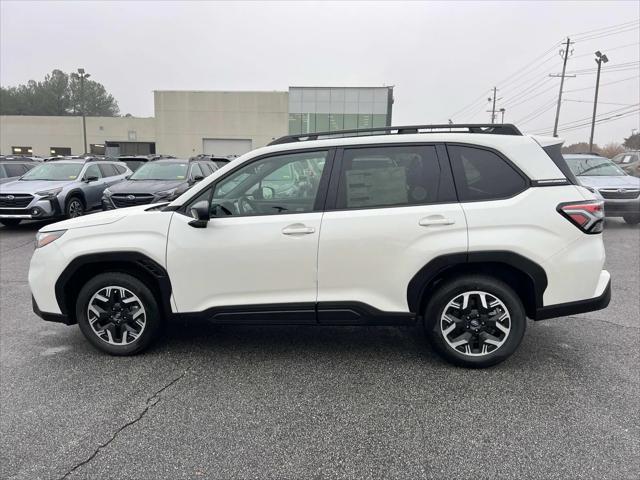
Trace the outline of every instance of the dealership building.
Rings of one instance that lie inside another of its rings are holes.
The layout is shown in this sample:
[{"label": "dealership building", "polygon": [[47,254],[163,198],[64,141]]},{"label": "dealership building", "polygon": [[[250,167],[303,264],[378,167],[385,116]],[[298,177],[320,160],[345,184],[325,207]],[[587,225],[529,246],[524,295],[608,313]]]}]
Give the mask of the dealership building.
[{"label": "dealership building", "polygon": [[[272,140],[284,135],[392,125],[393,87],[291,87],[286,91],[154,91],[154,117],[86,117],[87,150],[92,153],[109,155],[161,153],[184,157],[205,153],[221,156],[239,155],[267,144]],[[81,154],[85,152],[82,116],[0,116],[0,154],[15,154],[44,156]]]}]

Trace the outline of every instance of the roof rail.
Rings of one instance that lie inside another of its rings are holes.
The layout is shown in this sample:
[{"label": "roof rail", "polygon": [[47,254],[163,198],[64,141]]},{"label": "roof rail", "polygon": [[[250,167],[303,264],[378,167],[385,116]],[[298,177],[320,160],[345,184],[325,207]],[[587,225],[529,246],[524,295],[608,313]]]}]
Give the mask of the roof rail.
[{"label": "roof rail", "polygon": [[385,135],[404,134],[427,133],[470,133],[512,135],[522,136],[522,132],[513,124],[434,124],[432,125],[388,126],[363,129],[341,130],[325,132],[317,132],[283,136],[272,141],[267,145],[276,145],[302,141],[306,141],[333,138],[342,138],[373,135]]}]

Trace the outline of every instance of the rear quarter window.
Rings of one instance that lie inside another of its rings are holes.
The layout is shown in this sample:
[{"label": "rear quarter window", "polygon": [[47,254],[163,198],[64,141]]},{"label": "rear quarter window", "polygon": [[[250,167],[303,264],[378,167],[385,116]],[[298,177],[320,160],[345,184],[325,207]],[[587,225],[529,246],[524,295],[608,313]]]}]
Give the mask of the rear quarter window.
[{"label": "rear quarter window", "polygon": [[528,186],[528,182],[523,175],[519,172],[508,162],[496,153],[492,151],[478,147],[455,145],[448,145],[447,149],[449,154],[460,201],[477,201],[502,199],[511,197],[525,190]]}]

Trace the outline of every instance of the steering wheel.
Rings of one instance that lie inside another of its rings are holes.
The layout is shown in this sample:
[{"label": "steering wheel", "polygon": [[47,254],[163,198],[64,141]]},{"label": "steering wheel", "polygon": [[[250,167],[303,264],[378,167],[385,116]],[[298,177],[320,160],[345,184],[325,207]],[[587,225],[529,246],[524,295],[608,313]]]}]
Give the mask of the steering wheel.
[{"label": "steering wheel", "polygon": [[247,196],[243,196],[238,199],[237,203],[240,214],[248,214],[257,213],[257,207],[254,201],[250,200]]}]

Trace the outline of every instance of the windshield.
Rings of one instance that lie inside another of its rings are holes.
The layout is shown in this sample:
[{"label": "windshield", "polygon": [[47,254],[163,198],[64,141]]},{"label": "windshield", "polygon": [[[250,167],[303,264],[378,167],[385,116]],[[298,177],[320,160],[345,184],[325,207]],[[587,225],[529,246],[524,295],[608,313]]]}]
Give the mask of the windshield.
[{"label": "windshield", "polygon": [[188,163],[184,162],[149,162],[138,168],[130,178],[130,180],[182,180],[186,179],[188,167]]},{"label": "windshield", "polygon": [[133,172],[137,171],[140,167],[146,163],[145,161],[139,160],[120,160],[122,161],[127,165],[129,169]]},{"label": "windshield", "polygon": [[623,176],[627,174],[608,159],[599,157],[586,157],[582,158],[565,158],[572,172],[577,176]]},{"label": "windshield", "polygon": [[53,181],[76,180],[83,167],[83,163],[63,163],[56,161],[37,166],[21,177],[21,180],[26,180],[30,181],[35,180],[48,180]]}]

